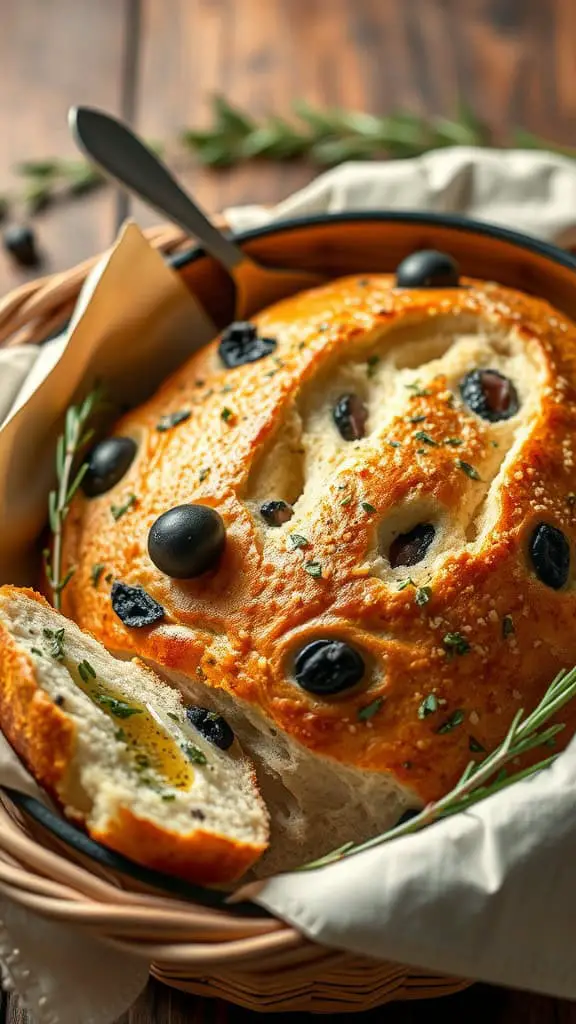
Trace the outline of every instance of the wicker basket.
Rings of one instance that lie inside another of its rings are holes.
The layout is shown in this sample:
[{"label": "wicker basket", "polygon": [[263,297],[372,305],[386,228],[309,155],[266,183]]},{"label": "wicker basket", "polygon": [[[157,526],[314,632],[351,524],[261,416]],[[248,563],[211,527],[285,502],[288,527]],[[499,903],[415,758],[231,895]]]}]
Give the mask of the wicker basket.
[{"label": "wicker basket", "polygon": [[[217,909],[156,893],[134,879],[118,875],[63,842],[5,794],[0,799],[0,892],[20,905],[47,918],[85,929],[119,950],[128,951],[152,963],[152,974],[167,985],[190,993],[221,998],[257,1011],[359,1012],[393,1000],[423,998],[449,994],[466,987],[470,982],[323,948],[306,939],[292,927],[260,912],[246,916],[233,909]],[[28,283],[0,301],[0,345],[40,342],[50,336],[70,315],[83,282],[95,260],[90,260],[70,271]],[[147,232],[150,242],[170,254],[190,244],[176,228],[159,228]]]}]

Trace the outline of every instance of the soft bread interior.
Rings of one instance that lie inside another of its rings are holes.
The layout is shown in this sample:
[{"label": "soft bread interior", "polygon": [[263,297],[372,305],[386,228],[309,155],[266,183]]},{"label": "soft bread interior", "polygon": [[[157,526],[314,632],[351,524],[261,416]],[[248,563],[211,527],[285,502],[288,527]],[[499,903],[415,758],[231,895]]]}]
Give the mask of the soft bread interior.
[{"label": "soft bread interior", "polygon": [[243,843],[265,845],[267,837],[267,815],[253,780],[252,768],[244,758],[237,741],[226,751],[221,751],[188,722],[181,696],[138,663],[118,660],[71,622],[44,605],[12,590],[0,594],[0,620],[20,649],[33,661],[38,686],[77,725],[76,750],[58,796],[68,814],[85,820],[89,829],[106,833],[107,824],[124,807],[135,815],[183,837],[198,830]]},{"label": "soft bread interior", "polygon": [[154,666],[182,691],[187,699],[220,712],[231,725],[255,764],[260,789],[271,815],[270,847],[252,871],[256,877],[266,877],[279,872],[290,870],[333,850],[351,840],[365,839],[392,827],[407,808],[420,806],[421,802],[413,792],[397,782],[391,774],[365,771],[342,765],[333,760],[311,752],[287,734],[274,728],[256,707],[226,692],[189,679],[185,675]]}]

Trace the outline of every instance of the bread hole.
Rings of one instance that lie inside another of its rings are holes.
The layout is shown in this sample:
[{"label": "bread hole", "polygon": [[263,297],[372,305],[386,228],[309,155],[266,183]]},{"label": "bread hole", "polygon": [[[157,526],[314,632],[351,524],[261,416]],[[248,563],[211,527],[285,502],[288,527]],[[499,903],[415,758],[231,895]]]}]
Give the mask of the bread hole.
[{"label": "bread hole", "polygon": [[444,356],[455,341],[452,337],[441,336],[418,342],[406,343],[400,351],[392,356],[396,370],[409,369],[415,369]]},{"label": "bread hole", "polygon": [[[299,414],[294,405],[288,409],[281,425],[259,457],[252,465],[246,488],[245,499],[250,504],[262,525],[266,525],[265,519],[260,514],[260,506],[273,502],[282,502],[289,506],[293,506],[302,493],[304,485],[304,449],[302,443],[302,422]],[[282,523],[269,522],[268,525],[282,525]],[[284,523],[291,517],[282,516]]]}]

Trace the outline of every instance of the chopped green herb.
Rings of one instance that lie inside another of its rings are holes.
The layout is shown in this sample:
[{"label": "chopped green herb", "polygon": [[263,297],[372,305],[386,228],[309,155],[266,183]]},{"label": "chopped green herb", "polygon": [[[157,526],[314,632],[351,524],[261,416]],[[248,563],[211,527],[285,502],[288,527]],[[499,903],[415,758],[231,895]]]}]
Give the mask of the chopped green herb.
[{"label": "chopped green herb", "polygon": [[114,736],[117,741],[124,742],[126,741],[127,737],[125,732],[121,727],[115,730]]},{"label": "chopped green herb", "polygon": [[292,550],[307,547],[309,543],[308,539],[301,535],[297,534],[289,534],[288,537],[288,542]]},{"label": "chopped green herb", "polygon": [[329,324],[324,322],[325,323],[320,324],[318,328],[319,333],[323,333],[329,329]]},{"label": "chopped green herb", "polygon": [[221,411],[220,415],[223,421],[227,423],[234,418],[234,414],[232,410],[227,407],[223,407]]},{"label": "chopped green herb", "polygon": [[135,762],[139,769],[146,769],[150,767],[150,762],[149,758],[145,755],[140,753],[135,756]]},{"label": "chopped green herb", "polygon": [[64,628],[59,629],[54,631],[50,629],[44,629],[43,632],[44,636],[51,641],[49,649],[49,653],[55,660],[62,661],[64,657]]},{"label": "chopped green herb", "polygon": [[199,482],[202,483],[207,478],[211,471],[211,467],[207,467],[202,469],[199,474]]},{"label": "chopped green herb", "polygon": [[183,746],[182,749],[188,760],[192,763],[200,765],[204,765],[207,763],[207,759],[205,755],[197,746],[190,742],[186,742]]},{"label": "chopped green herb", "polygon": [[174,713],[170,712],[167,712],[167,717],[174,721],[175,722],[179,723],[181,721],[180,720],[179,716]]},{"label": "chopped green herb", "polygon": [[223,394],[230,393],[234,391],[234,388],[230,385],[228,384],[226,385],[220,389],[220,393]]},{"label": "chopped green herb", "polygon": [[92,566],[91,573],[91,582],[93,587],[97,587],[105,567],[103,563],[97,563]]},{"label": "chopped green herb", "polygon": [[397,590],[401,591],[405,589],[409,586],[416,586],[412,578],[408,577],[408,578],[399,582]]},{"label": "chopped green herb", "polygon": [[44,652],[39,649],[35,647],[31,647],[31,653],[32,653],[38,656],[42,657],[44,656]]},{"label": "chopped green herb", "polygon": [[351,500],[352,502],[352,497],[349,495],[340,502],[340,507],[345,507],[350,504]]},{"label": "chopped green herb", "polygon": [[481,743],[471,735],[468,736],[468,742],[469,750],[474,753],[484,753],[485,749]]},{"label": "chopped green herb", "polygon": [[168,793],[164,793],[163,795],[162,793],[161,799],[166,802],[170,801],[174,801],[176,798],[175,794]]},{"label": "chopped green herb", "polygon": [[430,395],[431,391],[428,389],[422,389],[420,385],[420,381],[418,380],[404,386],[406,389],[412,391],[414,397],[425,397]]},{"label": "chopped green herb", "polygon": [[379,356],[373,355],[368,358],[367,363],[367,375],[370,379],[375,375],[376,369],[380,361]]},{"label": "chopped green herb", "polygon": [[504,640],[515,633],[515,629],[513,620],[510,615],[504,615],[502,622],[502,635]]},{"label": "chopped green herb", "polygon": [[417,589],[415,595],[415,603],[420,606],[424,606],[429,602],[432,595],[432,591],[429,586],[425,586]]},{"label": "chopped green herb", "polygon": [[309,561],[304,564],[304,568],[308,575],[317,578],[321,578],[322,574],[322,568],[321,563],[314,561]]},{"label": "chopped green herb", "polygon": [[117,521],[135,504],[137,500],[136,495],[130,494],[126,500],[122,505],[116,505],[112,504],[110,508],[114,520]]},{"label": "chopped green herb", "polygon": [[394,448],[398,448],[401,446],[401,442],[396,441],[392,440],[388,440],[387,442],[390,446]]},{"label": "chopped green herb", "polygon": [[165,432],[189,419],[192,411],[188,409],[173,412],[162,417],[156,425],[156,430],[159,432]]},{"label": "chopped green herb", "polygon": [[449,632],[443,637],[442,642],[449,654],[465,655],[472,649],[468,641],[460,632],[456,631],[457,632]]},{"label": "chopped green herb", "polygon": [[427,455],[429,454],[427,450],[428,449],[420,448],[418,450],[417,448],[416,454],[421,455]]},{"label": "chopped green herb", "polygon": [[444,445],[452,446],[455,447],[459,446],[463,444],[463,440],[458,437],[451,437],[444,440]]},{"label": "chopped green herb", "polygon": [[439,709],[438,700],[435,694],[432,693],[427,695],[421,703],[418,709],[418,718],[423,719],[434,713]]},{"label": "chopped green herb", "polygon": [[361,502],[361,506],[364,511],[369,514],[376,513],[376,509],[374,506],[367,502]]},{"label": "chopped green herb", "polygon": [[358,720],[363,721],[368,721],[376,715],[384,703],[384,697],[378,697],[369,704],[358,709],[357,716]]},{"label": "chopped green herb", "polygon": [[105,694],[96,694],[94,700],[115,717],[122,719],[127,719],[133,715],[142,713],[142,709],[132,707],[126,702]]},{"label": "chopped green herb", "polygon": [[437,446],[437,442],[424,430],[418,430],[413,435],[415,439],[427,444],[431,446]]},{"label": "chopped green herb", "polygon": [[204,386],[205,384],[205,380],[201,379],[196,379],[194,383],[194,386],[199,388]]},{"label": "chopped green herb", "polygon": [[499,447],[499,443],[497,441],[493,440],[491,442],[492,447],[497,448]]},{"label": "chopped green herb", "polygon": [[80,677],[84,683],[88,683],[91,678],[93,679],[96,678],[96,672],[91,664],[85,659],[77,665]]},{"label": "chopped green herb", "polygon": [[407,417],[407,422],[414,424],[423,423],[426,419],[426,415],[420,415],[416,416],[411,416]]},{"label": "chopped green herb", "polygon": [[449,732],[458,726],[461,725],[465,718],[464,710],[458,709],[436,729],[437,734],[444,734]]},{"label": "chopped green herb", "polygon": [[105,581],[106,583],[110,583],[112,582],[114,577],[113,574],[114,573],[109,572],[105,577]]},{"label": "chopped green herb", "polygon": [[469,478],[476,480],[482,480],[477,470],[473,466],[466,462],[460,459],[455,459],[455,465],[465,473]]}]

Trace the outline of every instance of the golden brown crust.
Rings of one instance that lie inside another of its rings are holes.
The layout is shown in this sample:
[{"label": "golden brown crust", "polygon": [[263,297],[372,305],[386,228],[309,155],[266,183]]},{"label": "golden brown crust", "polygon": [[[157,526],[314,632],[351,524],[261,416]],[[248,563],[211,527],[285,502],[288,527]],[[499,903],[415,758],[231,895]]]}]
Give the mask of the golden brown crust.
[{"label": "golden brown crust", "polygon": [[[264,851],[266,844],[251,844],[206,832],[199,828],[188,835],[172,832],[136,815],[128,807],[121,807],[116,818],[101,829],[87,826],[85,813],[67,805],[68,777],[73,776],[77,726],[67,714],[50,699],[39,684],[33,659],[22,649],[0,620],[0,727],[14,749],[36,780],[75,821],[83,823],[91,837],[146,867],[173,874],[199,885],[233,881],[242,876]],[[22,594],[49,608],[48,601],[30,589],[1,586],[0,595]]]},{"label": "golden brown crust", "polygon": [[[374,275],[366,283],[352,277],[282,302],[255,318],[261,334],[278,338],[275,355],[230,371],[219,365],[214,344],[193,357],[148,403],[118,422],[115,433],[137,437],[140,453],[126,476],[111,493],[90,501],[80,497],[74,505],[65,536],[66,564],[79,567],[64,595],[65,611],[112,649],[131,651],[193,676],[199,671],[208,682],[260,707],[272,721],[310,749],[357,767],[391,772],[427,800],[441,796],[465,766],[475,743],[490,750],[501,739],[518,707],[533,707],[558,669],[576,663],[576,593],[572,575],[566,587],[556,592],[538,581],[527,560],[528,537],[537,522],[546,521],[562,530],[570,542],[574,568],[576,533],[576,467],[571,454],[576,427],[576,328],[545,303],[502,287],[467,280],[459,290],[394,290],[389,276]],[[387,436],[400,444],[352,446],[347,462],[335,462],[308,514],[305,551],[267,542],[247,500],[258,460],[286,421],[290,408],[345,360],[366,361],[381,345],[370,332],[426,321],[431,329],[448,315],[467,325],[480,319],[505,334],[512,332],[534,354],[530,372],[539,377],[537,403],[498,488],[499,504],[479,549],[459,543],[433,573],[429,603],[418,606],[411,585],[401,590],[378,575],[372,555],[378,524],[415,494],[451,515],[474,503],[477,484],[457,461],[483,469],[494,456],[490,424],[471,414],[439,374],[421,394],[417,386],[407,392],[405,405],[387,426]],[[228,540],[219,570],[188,582],[169,580],[156,569],[146,553],[147,533],[155,518],[169,508],[189,500],[215,505],[226,521]],[[368,688],[331,701],[315,700],[290,681],[286,662],[305,642],[333,634],[356,645],[379,670]],[[165,623],[148,630],[127,629],[111,610],[110,579],[143,586],[166,610]],[[163,434],[155,429],[161,415],[190,408],[191,418]],[[465,656],[450,656],[443,637],[459,632],[472,647]],[[135,493],[136,504],[115,523],[109,505]],[[412,418],[421,416],[436,445],[418,443]],[[358,711],[379,697],[384,699],[380,712],[367,722],[358,719]],[[417,710],[430,692],[441,702],[438,711],[422,719]],[[446,733],[437,729],[459,709],[465,721]],[[312,578],[303,568],[310,559],[321,564],[322,578]],[[90,581],[91,567],[98,562],[106,567],[96,588]],[[445,442],[455,436],[463,441],[457,449]],[[515,630],[505,635],[505,618]],[[362,501],[377,510],[367,514]]]},{"label": "golden brown crust", "polygon": [[[37,780],[56,800],[60,800],[60,793],[65,787],[69,766],[75,752],[76,726],[60,708],[55,705],[39,686],[33,661],[15,642],[0,620],[0,724],[5,735],[19,756]],[[47,605],[45,599],[27,588],[24,592],[30,598]],[[1,587],[0,593],[9,592],[15,588]]]}]

